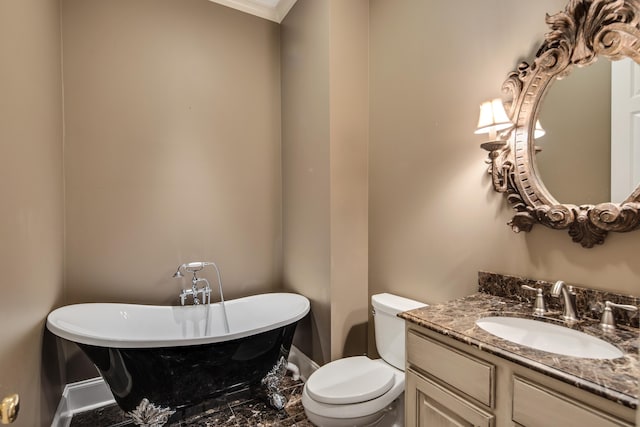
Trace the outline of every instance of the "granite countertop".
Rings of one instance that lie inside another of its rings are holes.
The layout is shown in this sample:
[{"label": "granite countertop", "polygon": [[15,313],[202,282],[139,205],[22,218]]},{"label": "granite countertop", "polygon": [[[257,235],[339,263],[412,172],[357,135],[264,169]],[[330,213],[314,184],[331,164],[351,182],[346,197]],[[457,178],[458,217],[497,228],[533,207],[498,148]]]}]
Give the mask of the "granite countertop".
[{"label": "granite countertop", "polygon": [[640,346],[640,338],[637,327],[623,325],[611,333],[605,333],[598,327],[598,321],[588,318],[583,318],[571,327],[602,339],[616,346],[624,352],[624,357],[608,360],[585,359],[549,353],[513,343],[499,338],[487,332],[475,325],[475,321],[483,317],[492,316],[502,316],[530,318],[557,324],[565,325],[559,318],[561,313],[552,311],[543,318],[535,318],[532,314],[532,302],[480,292],[463,298],[402,313],[399,316],[411,322],[505,359],[619,403],[633,409],[637,408],[640,371],[640,359],[638,353]]}]

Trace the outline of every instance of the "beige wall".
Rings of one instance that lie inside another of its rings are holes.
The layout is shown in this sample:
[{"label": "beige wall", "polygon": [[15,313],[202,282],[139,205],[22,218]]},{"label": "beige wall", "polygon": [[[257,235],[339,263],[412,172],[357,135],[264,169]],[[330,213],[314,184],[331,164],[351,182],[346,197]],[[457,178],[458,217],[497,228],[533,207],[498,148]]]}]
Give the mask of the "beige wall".
[{"label": "beige wall", "polygon": [[0,94],[0,143],[2,163],[0,170],[0,254],[1,288],[0,309],[2,324],[0,331],[0,398],[18,392],[21,398],[21,410],[15,426],[37,426],[50,424],[64,380],[57,364],[55,343],[50,334],[44,332],[44,321],[50,310],[62,301],[63,283],[63,193],[62,166],[62,92],[61,85],[59,4],[57,0],[5,0],[0,3]]},{"label": "beige wall", "polygon": [[220,267],[227,299],[272,290],[280,286],[281,242],[280,92],[279,25],[205,0],[62,0],[66,140],[65,145],[67,254],[66,269],[67,301],[116,301],[177,304],[179,290],[187,285],[188,277],[180,281],[170,278],[179,263],[196,260],[215,261]]},{"label": "beige wall", "polygon": [[296,344],[320,364],[346,355],[365,352],[367,310],[367,168],[368,118],[368,2],[363,0],[346,2],[334,0],[299,0],[282,23],[283,185],[283,269],[285,288],[305,295],[312,301],[312,313],[308,324],[301,325],[302,337]]},{"label": "beige wall", "polygon": [[508,0],[445,2],[371,0],[370,5],[370,97],[370,148],[369,261],[370,293],[388,291],[428,302],[437,302],[466,295],[476,290],[478,269],[550,280],[558,279],[606,290],[637,294],[640,290],[640,265],[637,261],[640,245],[638,233],[612,234],[602,246],[587,250],[572,242],[566,233],[537,226],[529,233],[514,234],[506,224],[513,214],[504,197],[492,190],[485,164],[486,153],[478,147],[483,138],[473,134],[481,101],[500,96],[500,87],[507,74],[520,60],[531,58],[547,28],[544,22],[545,13],[554,13],[564,8],[564,0],[521,2]]}]

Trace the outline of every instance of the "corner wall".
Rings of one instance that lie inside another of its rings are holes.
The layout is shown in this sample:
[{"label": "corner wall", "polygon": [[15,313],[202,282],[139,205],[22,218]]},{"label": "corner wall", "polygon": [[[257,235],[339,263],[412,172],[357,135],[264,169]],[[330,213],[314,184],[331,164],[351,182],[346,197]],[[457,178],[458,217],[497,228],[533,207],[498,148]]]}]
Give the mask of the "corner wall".
[{"label": "corner wall", "polygon": [[0,281],[2,324],[0,331],[0,399],[14,393],[19,393],[21,409],[14,427],[48,425],[53,417],[65,381],[63,369],[56,358],[55,340],[45,329],[46,315],[62,301],[63,285],[64,205],[63,182],[63,151],[60,22],[60,7],[58,0],[5,0],[0,3],[0,94],[0,156],[2,163],[0,170],[0,269],[2,273]]},{"label": "corner wall", "polygon": [[283,187],[283,267],[285,289],[303,294],[312,301],[312,313],[307,323],[301,324],[296,345],[320,364],[346,355],[361,354],[366,351],[368,224],[367,201],[368,171],[367,159],[368,139],[368,1],[299,0],[282,23]]},{"label": "corner wall", "polygon": [[331,333],[330,246],[330,92],[329,57],[330,6],[327,0],[298,0],[281,24],[282,102],[282,164],[283,186],[283,276],[285,289],[305,295],[311,302],[311,315],[299,325],[295,344],[307,355],[320,364],[330,360]]},{"label": "corner wall", "polygon": [[331,4],[330,63],[330,143],[331,195],[330,199],[331,229],[331,359],[365,354],[367,346],[368,293],[368,180],[369,112],[369,0],[333,0]]}]

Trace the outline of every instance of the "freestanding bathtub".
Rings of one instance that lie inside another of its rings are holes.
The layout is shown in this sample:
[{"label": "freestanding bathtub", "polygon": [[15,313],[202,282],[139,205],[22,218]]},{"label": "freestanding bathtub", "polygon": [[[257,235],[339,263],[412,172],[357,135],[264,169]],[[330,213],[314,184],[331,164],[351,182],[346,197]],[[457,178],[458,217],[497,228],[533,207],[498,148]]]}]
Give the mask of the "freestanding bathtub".
[{"label": "freestanding bathtub", "polygon": [[174,410],[193,405],[222,394],[251,387],[257,389],[266,387],[266,397],[277,385],[279,376],[286,372],[286,362],[297,322],[308,313],[310,305],[308,299],[300,295],[289,293],[267,293],[231,300],[225,302],[230,332],[225,332],[222,304],[179,306],[156,306],[112,303],[93,303],[64,306],[50,313],[47,320],[47,328],[58,336],[74,342],[88,355],[110,387],[116,401],[123,410],[132,411],[141,405]]}]

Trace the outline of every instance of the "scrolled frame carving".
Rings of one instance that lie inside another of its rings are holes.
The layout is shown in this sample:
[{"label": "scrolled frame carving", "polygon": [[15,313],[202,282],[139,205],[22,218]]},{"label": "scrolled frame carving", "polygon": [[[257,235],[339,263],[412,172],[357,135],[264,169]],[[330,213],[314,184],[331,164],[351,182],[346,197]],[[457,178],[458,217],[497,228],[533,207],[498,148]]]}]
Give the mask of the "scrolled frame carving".
[{"label": "scrolled frame carving", "polygon": [[570,0],[564,11],[545,17],[550,29],[532,64],[523,61],[508,76],[502,87],[505,98],[509,99],[508,112],[514,124],[513,128],[501,135],[508,143],[489,152],[489,171],[493,177],[493,186],[496,191],[506,194],[508,202],[516,212],[508,223],[515,232],[528,231],[537,223],[554,229],[567,230],[574,241],[588,248],[603,243],[609,231],[626,232],[638,229],[640,225],[640,186],[621,204],[607,202],[595,205],[573,205],[560,203],[547,190],[539,176],[535,162],[536,147],[533,138],[533,131],[541,104],[548,89],[555,80],[569,75],[575,66],[587,66],[600,57],[615,60],[629,57],[640,64],[640,0]]}]

